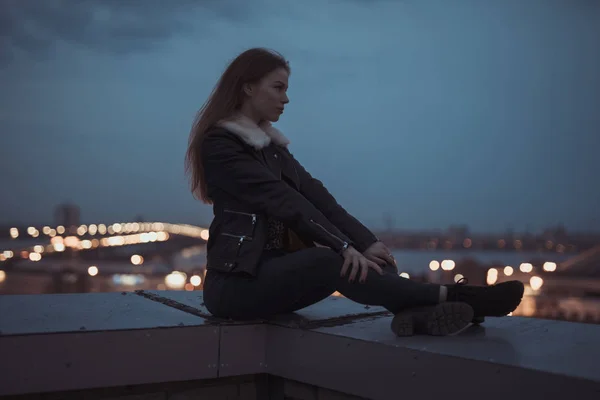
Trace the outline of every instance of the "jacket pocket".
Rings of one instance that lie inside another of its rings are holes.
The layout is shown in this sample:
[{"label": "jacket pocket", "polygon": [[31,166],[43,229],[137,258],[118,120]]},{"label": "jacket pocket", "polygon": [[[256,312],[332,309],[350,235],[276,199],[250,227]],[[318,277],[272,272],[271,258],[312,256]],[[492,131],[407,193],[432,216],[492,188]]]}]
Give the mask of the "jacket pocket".
[{"label": "jacket pocket", "polygon": [[216,240],[208,255],[208,266],[223,271],[229,272],[235,269],[239,258],[252,240],[252,238],[244,235],[238,235],[227,233],[221,233]]},{"label": "jacket pocket", "polygon": [[225,209],[223,212],[223,231],[227,234],[240,237],[243,236],[247,238],[253,238],[257,221],[257,215],[255,214]]}]

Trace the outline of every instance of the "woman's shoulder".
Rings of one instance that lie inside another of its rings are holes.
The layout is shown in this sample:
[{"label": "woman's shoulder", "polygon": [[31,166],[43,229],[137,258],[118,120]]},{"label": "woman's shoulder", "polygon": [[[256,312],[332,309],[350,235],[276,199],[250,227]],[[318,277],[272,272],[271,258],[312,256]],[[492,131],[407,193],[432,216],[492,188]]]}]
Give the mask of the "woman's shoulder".
[{"label": "woman's shoulder", "polygon": [[227,129],[222,126],[218,124],[215,124],[207,129],[205,133],[205,137],[224,135],[228,133]]},{"label": "woman's shoulder", "polygon": [[221,151],[228,149],[237,150],[241,148],[245,148],[244,142],[225,128],[217,125],[207,129],[202,142],[202,148],[204,152],[211,152],[217,149]]},{"label": "woman's shoulder", "polygon": [[208,128],[205,134],[204,142],[211,141],[219,141],[224,140],[237,142],[236,136],[231,133],[228,129],[219,125],[215,125],[209,128]]}]

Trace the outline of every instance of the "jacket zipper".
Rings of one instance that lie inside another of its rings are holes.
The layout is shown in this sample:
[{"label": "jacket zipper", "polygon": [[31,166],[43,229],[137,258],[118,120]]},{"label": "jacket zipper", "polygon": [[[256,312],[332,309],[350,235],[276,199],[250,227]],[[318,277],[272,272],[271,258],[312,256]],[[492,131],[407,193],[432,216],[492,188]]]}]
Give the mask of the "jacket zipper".
[{"label": "jacket zipper", "polygon": [[252,218],[252,224],[254,225],[256,222],[256,214],[229,210],[228,209],[224,209],[224,212],[232,213],[235,214],[248,216]]},{"label": "jacket zipper", "polygon": [[237,249],[235,253],[235,255],[236,259],[239,255],[242,246],[245,240],[246,241],[252,241],[252,238],[248,238],[247,236],[243,236],[226,233],[221,233],[221,235],[222,235],[238,239],[237,244]]},{"label": "jacket zipper", "polygon": [[311,222],[320,228],[329,235],[337,240],[343,245],[342,250],[342,251],[348,248],[349,246],[349,244],[345,241],[330,232],[320,224],[315,221],[312,219],[310,219],[310,223]]},{"label": "jacket zipper", "polygon": [[244,235],[238,235],[227,233],[221,233],[221,235],[235,238],[239,239],[238,243],[241,247],[241,244],[245,241],[252,241],[252,238]]}]

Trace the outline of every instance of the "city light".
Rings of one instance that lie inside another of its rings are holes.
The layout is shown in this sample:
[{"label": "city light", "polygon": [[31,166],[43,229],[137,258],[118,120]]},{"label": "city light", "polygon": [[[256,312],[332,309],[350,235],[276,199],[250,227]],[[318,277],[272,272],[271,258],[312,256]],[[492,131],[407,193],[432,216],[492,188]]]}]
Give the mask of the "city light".
[{"label": "city light", "polygon": [[131,256],[131,263],[134,265],[139,265],[143,264],[144,260],[144,258],[140,255],[139,255],[136,254]]},{"label": "city light", "polygon": [[31,226],[27,228],[27,232],[30,236],[34,237],[34,238],[39,236],[39,232],[35,227]]},{"label": "city light", "polygon": [[63,242],[66,247],[77,248],[79,247],[80,241],[78,237],[74,236],[68,236],[64,238]]},{"label": "city light", "polygon": [[54,245],[53,243],[54,251],[58,252],[62,252],[65,251],[65,245],[62,243],[55,243]]},{"label": "city light", "polygon": [[543,270],[549,272],[557,271],[556,270],[557,266],[556,263],[552,262],[545,262],[543,265]]},{"label": "city light", "polygon": [[443,260],[441,264],[441,268],[446,271],[450,271],[454,269],[455,267],[455,262],[452,260]]},{"label": "city light", "polygon": [[19,232],[17,228],[14,227],[10,229],[10,234],[11,238],[15,239],[18,238],[19,234]]},{"label": "city light", "polygon": [[6,274],[5,271],[1,270],[0,271],[0,283],[4,282],[6,278]]},{"label": "city light", "polygon": [[520,270],[525,273],[528,273],[532,272],[533,268],[533,265],[530,263],[522,263],[520,266]]},{"label": "city light", "polygon": [[88,269],[88,274],[91,276],[95,276],[97,275],[99,271],[97,267],[95,266],[90,266]]},{"label": "city light", "polygon": [[454,277],[454,282],[457,283],[462,279],[465,277],[461,274],[456,274]]},{"label": "city light", "polygon": [[530,279],[530,285],[532,290],[537,291],[542,287],[543,283],[543,279],[540,277],[536,276],[532,276]]},{"label": "city light", "polygon": [[200,238],[204,240],[208,240],[209,238],[209,230],[205,229],[202,229],[200,233]]},{"label": "city light", "polygon": [[41,254],[34,252],[33,252],[29,254],[29,258],[30,260],[35,262],[40,261],[42,257]]},{"label": "city light", "polygon": [[410,275],[408,273],[404,272],[403,272],[399,274],[399,276],[404,278],[409,279],[410,277]]},{"label": "city light", "polygon": [[125,237],[121,236],[112,236],[107,238],[103,238],[101,242],[104,246],[120,246],[125,244]]},{"label": "city light", "polygon": [[504,269],[504,274],[507,276],[511,276],[514,272],[514,270],[512,266],[506,266]]},{"label": "city light", "polygon": [[65,233],[65,227],[61,225],[59,226],[57,226],[56,230],[58,234],[62,235],[63,234]]},{"label": "city light", "polygon": [[98,229],[97,225],[93,224],[91,224],[88,229],[89,234],[93,236],[94,235],[97,233]]},{"label": "city light", "polygon": [[199,275],[194,275],[190,278],[190,282],[193,286],[197,286],[196,287],[201,285],[202,279]]},{"label": "city light", "polygon": [[173,273],[168,274],[165,278],[165,283],[168,288],[173,289],[179,289],[183,288],[186,282],[187,277],[185,273],[180,272],[176,271],[171,272]]},{"label": "city light", "polygon": [[440,263],[438,261],[434,260],[433,260],[429,263],[429,267],[431,271],[437,271],[440,267]]},{"label": "city light", "polygon": [[122,286],[133,286],[141,284],[145,282],[145,277],[140,274],[115,274],[112,276],[112,280],[115,285]]},{"label": "city light", "polygon": [[140,240],[142,243],[155,242],[158,240],[158,233],[156,232],[147,232],[149,233],[144,233],[140,234]]},{"label": "city light", "polygon": [[487,276],[486,281],[488,285],[494,285],[496,282],[498,278],[498,270],[494,268],[490,268],[487,273]]},{"label": "city light", "polygon": [[169,239],[170,237],[168,233],[166,232],[162,232],[162,231],[157,233],[157,240],[160,241],[165,241]]}]

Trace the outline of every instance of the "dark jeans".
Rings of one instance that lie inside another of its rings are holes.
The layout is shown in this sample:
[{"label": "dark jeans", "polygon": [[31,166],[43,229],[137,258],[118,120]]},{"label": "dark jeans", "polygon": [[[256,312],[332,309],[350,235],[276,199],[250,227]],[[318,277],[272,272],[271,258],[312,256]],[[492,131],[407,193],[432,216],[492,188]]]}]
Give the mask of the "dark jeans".
[{"label": "dark jeans", "polygon": [[359,283],[358,276],[353,283],[348,282],[349,271],[343,279],[340,274],[344,259],[332,250],[325,248],[310,248],[291,253],[268,251],[264,253],[258,272],[254,278],[208,270],[204,286],[204,301],[207,308],[213,315],[224,318],[241,319],[267,318],[276,314],[293,312],[323,300],[337,290],[346,297],[361,304],[382,306],[394,313],[411,307],[438,304],[439,300],[439,285],[421,283],[400,277],[395,267],[389,266],[384,269],[385,273],[381,275],[370,269],[365,283]]}]

